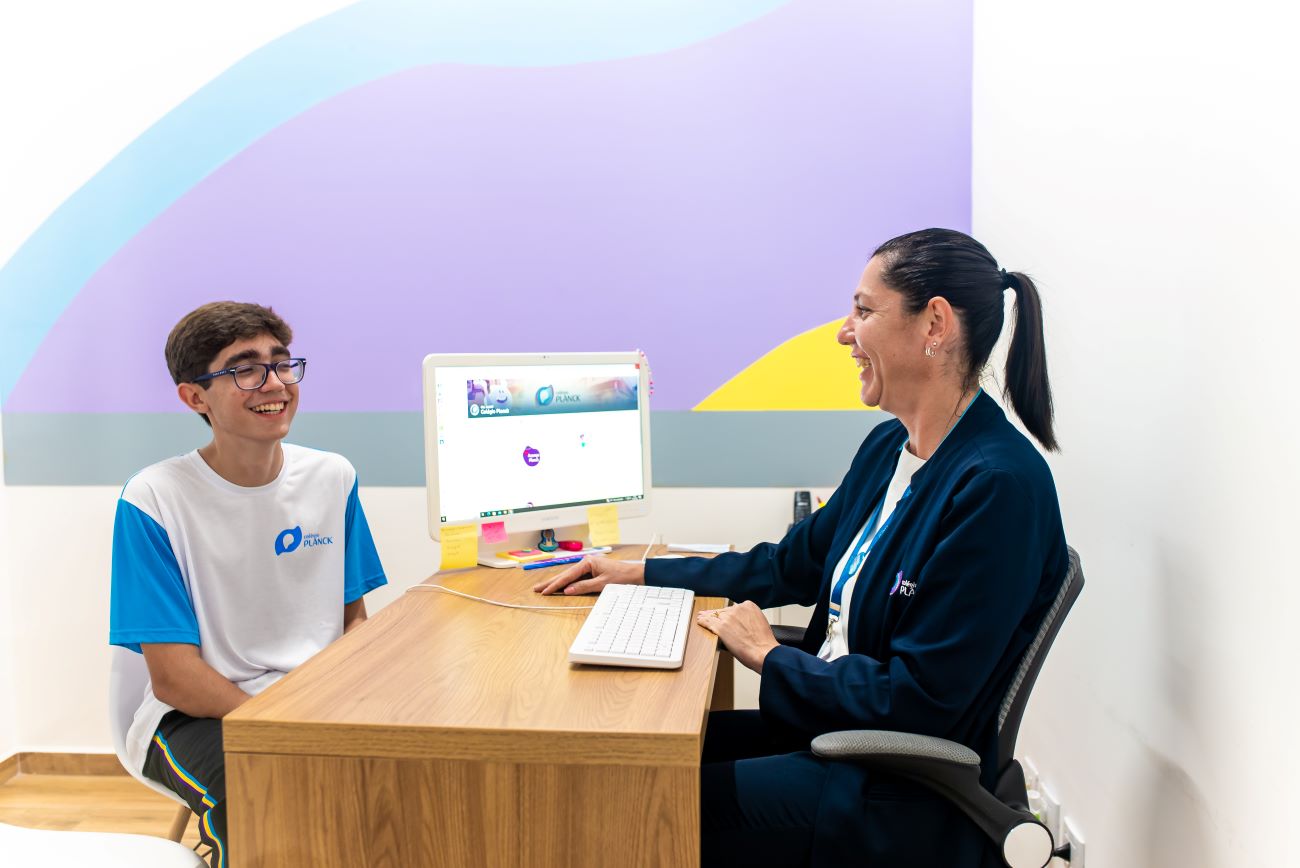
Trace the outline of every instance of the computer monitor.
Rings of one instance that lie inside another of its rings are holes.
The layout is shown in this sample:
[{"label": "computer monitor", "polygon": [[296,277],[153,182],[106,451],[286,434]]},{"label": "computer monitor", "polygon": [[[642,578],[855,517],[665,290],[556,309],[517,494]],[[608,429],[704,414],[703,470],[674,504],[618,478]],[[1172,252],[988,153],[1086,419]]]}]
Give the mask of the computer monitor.
[{"label": "computer monitor", "polygon": [[430,536],[438,541],[443,527],[501,521],[512,538],[509,547],[535,544],[538,530],[574,528],[587,524],[588,506],[615,503],[621,519],[649,512],[651,477],[648,372],[638,351],[614,353],[428,355],[423,364],[426,482]]}]

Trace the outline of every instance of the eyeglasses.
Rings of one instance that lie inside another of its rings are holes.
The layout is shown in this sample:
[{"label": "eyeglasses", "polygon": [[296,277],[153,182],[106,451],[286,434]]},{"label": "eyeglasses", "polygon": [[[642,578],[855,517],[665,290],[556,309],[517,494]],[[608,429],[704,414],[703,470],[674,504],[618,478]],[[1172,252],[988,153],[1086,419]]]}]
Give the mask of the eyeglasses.
[{"label": "eyeglasses", "polygon": [[291,358],[272,363],[255,363],[245,364],[219,371],[208,373],[195,378],[191,382],[200,383],[227,375],[232,376],[235,384],[240,390],[253,391],[260,389],[265,383],[271,371],[275,372],[277,379],[284,385],[292,385],[301,381],[305,372],[306,359],[301,358]]}]

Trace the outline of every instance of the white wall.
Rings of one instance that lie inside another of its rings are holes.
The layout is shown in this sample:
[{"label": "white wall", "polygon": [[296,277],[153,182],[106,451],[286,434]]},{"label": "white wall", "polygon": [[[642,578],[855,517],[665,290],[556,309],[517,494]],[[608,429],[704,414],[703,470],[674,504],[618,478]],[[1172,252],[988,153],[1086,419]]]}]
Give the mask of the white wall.
[{"label": "white wall", "polygon": [[[10,641],[4,643],[4,621],[0,619],[0,685],[6,661],[17,661],[10,695],[17,709],[9,751],[0,740],[0,759],[17,751],[112,752],[106,717],[107,704],[109,575],[113,516],[119,489],[112,487],[0,487],[9,505],[8,523],[0,526],[0,535],[7,532],[14,619]],[[764,538],[780,538],[790,517],[790,489],[659,489],[654,493],[653,516],[623,522],[621,530],[625,542],[648,541],[654,532],[671,542],[729,542],[746,549]],[[391,584],[367,596],[368,608],[375,612],[436,570],[440,551],[428,536],[423,488],[366,488],[360,494]],[[757,681],[741,677],[737,692],[752,705],[756,702]],[[825,498],[828,489],[813,489]]]},{"label": "white wall", "polygon": [[1052,459],[1071,542],[1081,553],[1088,584],[1043,672],[1020,742],[1086,832],[1089,865],[1189,868],[1287,864],[1300,766],[1294,746],[1297,568],[1291,545],[1297,483],[1294,327],[1300,313],[1294,268],[1300,188],[1295,14],[1281,3],[1103,2],[1071,6],[1027,0],[977,0],[975,21],[974,230],[1006,266],[1041,278],[1063,453]]},{"label": "white wall", "polygon": [[6,134],[0,138],[0,258],[3,264],[58,206],[154,122],[245,55],[301,25],[350,4],[351,0],[280,0],[274,4],[250,0],[229,0],[220,4],[188,4],[157,0],[104,3],[94,0],[44,0],[38,3],[8,3],[0,11],[0,117],[6,118]]}]

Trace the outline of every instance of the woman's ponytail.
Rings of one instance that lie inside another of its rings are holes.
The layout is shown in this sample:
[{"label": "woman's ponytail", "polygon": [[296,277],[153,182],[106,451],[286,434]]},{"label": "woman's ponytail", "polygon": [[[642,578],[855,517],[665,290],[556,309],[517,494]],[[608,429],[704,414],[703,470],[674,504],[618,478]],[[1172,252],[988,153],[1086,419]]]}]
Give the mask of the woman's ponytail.
[{"label": "woman's ponytail", "polygon": [[985,246],[964,233],[946,229],[924,229],[893,238],[878,247],[873,255],[880,257],[882,282],[903,295],[907,312],[918,315],[933,298],[942,296],[959,313],[964,340],[964,386],[973,390],[1004,328],[1005,289],[1016,291],[1015,321],[1007,358],[1004,394],[1030,434],[1048,451],[1059,450],[1053,427],[1053,407],[1047,371],[1041,306],[1037,288],[1025,274],[1002,270]]},{"label": "woman's ponytail", "polygon": [[1049,451],[1057,451],[1059,447],[1053,429],[1054,412],[1047,369],[1041,303],[1037,288],[1029,277],[1019,272],[1005,272],[1007,287],[1016,292],[1016,308],[1014,326],[1007,357],[1004,393],[1028,431]]}]

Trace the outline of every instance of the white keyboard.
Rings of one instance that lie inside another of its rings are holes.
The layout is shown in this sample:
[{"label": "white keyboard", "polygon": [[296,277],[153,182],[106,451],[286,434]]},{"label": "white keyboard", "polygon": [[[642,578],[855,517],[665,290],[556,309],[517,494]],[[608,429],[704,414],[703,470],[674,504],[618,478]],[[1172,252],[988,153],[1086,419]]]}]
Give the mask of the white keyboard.
[{"label": "white keyboard", "polygon": [[569,662],[620,666],[673,669],[681,667],[689,624],[693,610],[694,592],[685,589],[652,587],[640,585],[612,584],[604,587],[569,651]]}]

